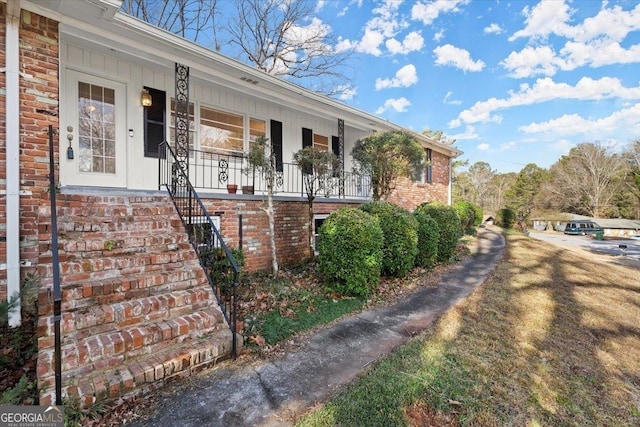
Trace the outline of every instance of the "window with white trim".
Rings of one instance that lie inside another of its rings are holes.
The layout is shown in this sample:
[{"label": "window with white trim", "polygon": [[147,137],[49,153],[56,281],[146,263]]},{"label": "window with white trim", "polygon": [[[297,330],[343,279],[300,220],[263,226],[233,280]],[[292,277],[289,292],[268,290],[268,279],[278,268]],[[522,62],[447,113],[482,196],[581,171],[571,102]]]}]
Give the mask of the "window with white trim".
[{"label": "window with white trim", "polygon": [[226,112],[203,106],[200,109],[200,150],[212,153],[229,154],[242,154],[244,147],[244,118],[242,115]]},{"label": "window with white trim", "polygon": [[314,250],[314,251],[317,256],[319,252],[318,249],[318,236],[319,238],[318,232],[320,228],[326,219],[329,215],[330,214],[314,214],[313,223],[313,236],[314,242],[313,240]]}]

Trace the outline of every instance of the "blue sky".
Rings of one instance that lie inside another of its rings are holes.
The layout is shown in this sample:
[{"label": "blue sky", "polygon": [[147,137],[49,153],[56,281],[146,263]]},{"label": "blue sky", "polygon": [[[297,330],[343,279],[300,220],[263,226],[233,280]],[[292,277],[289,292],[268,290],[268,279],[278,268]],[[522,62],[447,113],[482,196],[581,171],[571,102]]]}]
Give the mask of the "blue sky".
[{"label": "blue sky", "polygon": [[427,129],[440,130],[455,140],[469,162],[486,161],[499,172],[516,172],[529,162],[548,168],[572,147],[583,142],[600,142],[618,151],[640,136],[640,6],[637,1],[569,1],[565,0],[531,1],[452,0],[438,1],[409,1],[326,0],[318,2],[317,16],[337,40],[336,48],[354,52],[354,86],[343,92],[343,102],[416,131]]}]

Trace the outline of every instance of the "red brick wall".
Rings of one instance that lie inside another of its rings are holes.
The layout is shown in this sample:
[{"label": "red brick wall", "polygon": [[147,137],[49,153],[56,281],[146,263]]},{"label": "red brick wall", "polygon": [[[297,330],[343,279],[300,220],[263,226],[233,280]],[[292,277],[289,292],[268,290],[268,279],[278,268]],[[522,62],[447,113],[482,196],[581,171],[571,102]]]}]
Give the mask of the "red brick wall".
[{"label": "red brick wall", "polygon": [[[27,194],[20,196],[20,242],[21,260],[31,261],[35,266],[38,256],[38,239],[37,218],[39,205],[48,203],[48,173],[49,155],[47,127],[50,123],[56,131],[58,127],[58,22],[23,10],[21,14],[19,35],[20,41],[19,59],[21,71],[25,74],[19,78],[20,114],[20,190]],[[0,122],[0,170],[5,173],[6,128],[5,99],[4,93],[0,98],[0,111],[2,115]],[[5,26],[6,4],[2,3],[0,7],[0,35],[2,48],[0,54],[2,66],[5,66]],[[6,294],[6,271],[0,275],[0,297]],[[6,260],[6,243],[2,242],[0,249],[1,259]],[[2,217],[5,218],[5,199],[0,200]],[[5,87],[5,73],[0,73],[0,85]],[[5,176],[0,176],[0,186],[5,187]],[[4,230],[0,230],[0,235],[5,235]],[[23,274],[29,269],[22,269]]]},{"label": "red brick wall", "polygon": [[401,206],[410,211],[413,211],[419,205],[424,202],[439,201],[444,203],[448,203],[448,191],[450,168],[449,157],[434,151],[432,153],[432,183],[416,183],[406,178],[401,179],[397,182],[396,187],[392,193],[386,200]]},{"label": "red brick wall", "polygon": [[[261,200],[244,200],[204,199],[203,201],[210,215],[216,215],[220,216],[222,234],[228,247],[237,248],[240,244],[240,217],[242,217],[242,246],[245,257],[245,271],[255,271],[271,269],[271,251],[268,218],[263,208],[266,204]],[[306,201],[276,201],[274,205],[276,236],[276,254],[279,264],[285,266],[299,263],[309,256],[308,239],[308,205]],[[321,200],[314,202],[314,214],[328,214],[342,207],[356,207],[360,203],[326,202]]]},{"label": "red brick wall", "polygon": [[[5,182],[6,176],[6,105],[6,98],[3,90],[0,94],[0,190],[6,190],[6,186]],[[6,4],[0,2],[0,67],[5,67],[6,63],[5,56],[6,10]],[[6,237],[6,201],[5,196],[0,196],[0,218],[3,218],[0,222],[0,236]],[[7,299],[7,277],[6,270],[0,270],[0,301]],[[0,240],[0,263],[6,263],[6,243]],[[0,73],[0,88],[5,88],[5,72]]]}]

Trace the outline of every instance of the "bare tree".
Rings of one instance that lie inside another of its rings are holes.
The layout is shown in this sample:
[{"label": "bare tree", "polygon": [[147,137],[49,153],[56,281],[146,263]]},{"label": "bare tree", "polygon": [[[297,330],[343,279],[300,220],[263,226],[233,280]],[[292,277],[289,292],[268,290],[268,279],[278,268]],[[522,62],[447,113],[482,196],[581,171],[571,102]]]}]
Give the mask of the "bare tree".
[{"label": "bare tree", "polygon": [[490,189],[489,185],[495,174],[488,163],[484,162],[477,162],[469,167],[468,173],[470,184],[472,188],[472,196],[470,201],[475,204],[480,206],[484,209],[488,209],[488,204],[487,195]]},{"label": "bare tree", "polygon": [[[270,74],[294,80],[299,84],[313,90],[330,96],[342,93],[352,85],[346,73],[349,69],[348,64],[354,52],[336,50],[337,41],[332,34],[329,25],[314,17],[316,2],[308,0],[235,0],[234,7],[229,3],[216,0],[123,0],[121,11],[208,47],[212,47],[224,54],[240,60]],[[224,23],[218,16],[225,12]]]},{"label": "bare tree", "polygon": [[489,195],[490,203],[488,207],[488,210],[495,213],[506,206],[505,194],[510,187],[516,180],[517,174],[513,172],[508,173],[495,174],[491,181]]},{"label": "bare tree", "polygon": [[121,11],[161,28],[203,45],[214,46],[216,50],[220,50],[217,33],[216,16],[218,12],[218,0],[123,0]]},{"label": "bare tree", "polygon": [[625,170],[625,164],[620,155],[608,153],[606,149],[598,143],[584,143],[575,147],[565,156],[552,166],[551,171],[553,177],[551,191],[557,196],[556,200],[562,200],[564,205],[560,208],[581,212],[594,217],[598,217],[604,213],[603,209],[609,206],[615,193],[620,187]]},{"label": "bare tree", "polygon": [[237,16],[229,20],[227,30],[230,36],[229,43],[239,49],[238,56],[240,60],[254,65],[259,69],[273,75],[293,78],[304,83],[309,88],[332,96],[338,89],[349,83],[344,74],[349,53],[337,51],[334,47],[337,42],[332,38],[330,26],[315,18],[311,18],[315,13],[316,3],[306,0],[236,0]]}]

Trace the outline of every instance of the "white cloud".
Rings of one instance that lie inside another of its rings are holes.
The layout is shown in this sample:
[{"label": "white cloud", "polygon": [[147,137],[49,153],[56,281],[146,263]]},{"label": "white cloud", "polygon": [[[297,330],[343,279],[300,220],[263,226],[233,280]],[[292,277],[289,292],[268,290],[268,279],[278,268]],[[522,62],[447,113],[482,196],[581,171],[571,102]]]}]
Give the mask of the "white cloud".
[{"label": "white cloud", "polygon": [[604,3],[602,8],[596,16],[587,18],[580,24],[573,27],[568,31],[567,36],[578,42],[585,42],[596,39],[605,38],[612,41],[621,41],[627,36],[629,32],[640,29],[640,3],[634,9],[629,11],[625,11],[618,5],[611,8],[606,8],[606,3]]},{"label": "white cloud", "polygon": [[492,98],[485,101],[479,101],[470,108],[461,112],[456,119],[449,122],[449,127],[456,127],[466,123],[500,122],[502,118],[493,112],[519,106],[532,105],[557,99],[588,100],[598,100],[612,98],[619,98],[625,100],[640,100],[640,86],[629,88],[623,86],[618,78],[604,77],[597,80],[588,77],[584,77],[574,86],[564,83],[556,83],[550,78],[539,78],[534,85],[522,84],[518,92],[510,92],[509,97],[504,99]]},{"label": "white cloud", "polygon": [[568,140],[564,139],[561,139],[551,144],[550,143],[550,147],[555,150],[559,151],[563,153],[568,153],[575,145],[575,144]]},{"label": "white cloud", "polygon": [[562,0],[560,1],[541,1],[532,8],[526,5],[521,13],[526,17],[525,21],[526,25],[524,29],[518,31],[509,38],[509,41],[513,41],[521,37],[538,38],[545,38],[551,34],[555,34],[562,35],[570,33],[570,26],[565,23],[570,20],[572,12],[567,4]]},{"label": "white cloud", "polygon": [[430,25],[442,13],[460,12],[458,5],[464,5],[468,4],[470,0],[437,0],[432,2],[419,1],[415,4],[413,6],[411,10],[411,19],[420,21],[425,25]]},{"label": "white cloud", "polygon": [[355,87],[348,85],[343,85],[337,88],[337,92],[339,93],[338,98],[342,100],[349,100],[353,98],[357,93],[357,89]]},{"label": "white cloud", "polygon": [[606,1],[596,16],[588,18],[574,26],[568,24],[573,13],[564,1],[542,1],[533,8],[525,7],[523,12],[526,17],[526,27],[513,35],[509,40],[512,41],[521,37],[528,37],[533,40],[544,39],[553,34],[568,39],[558,53],[548,46],[528,46],[519,52],[513,52],[500,64],[511,72],[511,77],[520,78],[541,75],[552,76],[559,70],[570,71],[583,66],[599,67],[614,64],[626,64],[640,62],[640,44],[624,47],[620,44],[630,32],[640,30],[640,5],[627,12],[617,5],[608,9]]},{"label": "white cloud", "polygon": [[379,79],[381,78],[376,79],[375,88],[379,90],[387,88],[404,87],[408,87],[418,82],[418,78],[415,66],[412,64],[408,64],[397,71],[394,78],[390,79]]},{"label": "white cloud", "polygon": [[484,31],[485,34],[501,34],[503,31],[499,24],[495,23],[491,23],[489,26],[485,27],[483,31]]},{"label": "white cloud", "polygon": [[392,98],[385,101],[384,105],[380,107],[376,110],[376,114],[381,114],[390,109],[392,109],[398,112],[406,112],[408,107],[412,104],[410,101],[403,97],[395,99]]},{"label": "white cloud", "polygon": [[355,50],[362,53],[365,53],[377,56],[381,55],[381,51],[379,48],[380,44],[384,41],[384,37],[382,33],[373,30],[367,29],[363,37],[360,42],[356,43]]},{"label": "white cloud", "polygon": [[476,148],[480,151],[488,151],[490,147],[491,146],[487,143],[480,143],[482,144],[478,144]]},{"label": "white cloud", "polygon": [[436,65],[448,65],[467,71],[480,71],[484,68],[485,64],[482,60],[473,61],[469,52],[463,49],[458,48],[452,45],[449,44],[437,47],[433,51],[436,56]]},{"label": "white cloud", "polygon": [[545,122],[535,123],[520,127],[519,130],[526,133],[542,133],[551,132],[555,135],[564,135],[587,134],[596,132],[600,134],[604,133],[617,134],[620,129],[624,129],[628,132],[632,134],[640,132],[640,103],[629,108],[617,111],[606,117],[598,119],[586,119],[577,114],[564,115],[558,118],[550,120]]},{"label": "white cloud", "polygon": [[478,134],[477,134],[474,126],[472,125],[467,125],[463,133],[462,133],[451,135],[448,137],[457,141],[476,139],[478,138]]},{"label": "white cloud", "polygon": [[463,101],[459,100],[450,100],[450,99],[453,94],[453,92],[449,90],[443,99],[443,103],[445,104],[452,105],[461,105]]},{"label": "white cloud", "polygon": [[550,76],[555,74],[557,67],[559,63],[554,51],[548,46],[543,46],[539,47],[527,47],[519,52],[511,52],[507,58],[501,62],[502,66],[511,72],[510,76],[516,78],[525,78],[540,74]]},{"label": "white cloud", "polygon": [[502,143],[500,146],[500,150],[503,151],[507,151],[512,149],[516,147],[516,142],[514,141],[510,141],[506,143]]},{"label": "white cloud", "polygon": [[434,41],[439,42],[444,38],[444,30],[440,30],[434,34],[433,39]]},{"label": "white cloud", "polygon": [[401,31],[407,28],[409,24],[398,14],[398,9],[404,0],[384,0],[376,7],[372,9],[372,18],[368,20],[364,27],[364,34],[360,40],[341,39],[336,46],[336,50],[340,52],[351,49],[357,52],[378,56],[382,55],[381,45],[385,46],[391,54],[407,54],[414,51],[419,51],[424,45],[424,40],[419,31],[413,31],[408,34],[400,41],[396,37]]},{"label": "white cloud", "polygon": [[627,64],[640,62],[640,44],[633,45],[628,49],[622,48],[618,42],[606,40],[603,41],[599,40],[589,44],[574,42],[569,42],[561,49],[560,53],[564,59],[561,63],[562,70],[572,70],[582,66],[589,65],[593,67],[597,67],[614,64]]},{"label": "white cloud", "polygon": [[424,45],[424,40],[419,31],[414,31],[405,36],[404,40],[400,42],[393,38],[387,40],[385,44],[388,50],[393,54],[407,54],[413,51],[419,51]]}]

